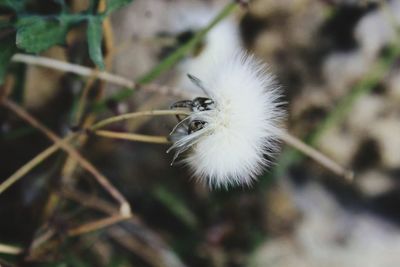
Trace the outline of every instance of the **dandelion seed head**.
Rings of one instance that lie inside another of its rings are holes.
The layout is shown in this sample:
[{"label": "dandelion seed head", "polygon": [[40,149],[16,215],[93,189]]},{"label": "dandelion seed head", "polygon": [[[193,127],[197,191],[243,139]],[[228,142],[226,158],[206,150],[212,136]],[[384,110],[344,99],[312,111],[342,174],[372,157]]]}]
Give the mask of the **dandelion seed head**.
[{"label": "dandelion seed head", "polygon": [[277,143],[280,132],[280,123],[285,114],[279,106],[280,91],[273,76],[267,72],[265,65],[243,52],[237,52],[232,56],[226,58],[218,63],[217,72],[208,80],[203,82],[209,96],[214,102],[214,107],[210,110],[193,112],[188,120],[197,120],[206,122],[205,127],[195,132],[179,138],[171,148],[175,149],[181,147],[190,147],[190,151],[183,161],[190,167],[194,176],[212,187],[227,187],[233,185],[250,185],[269,163],[265,156],[273,156],[278,147]]}]

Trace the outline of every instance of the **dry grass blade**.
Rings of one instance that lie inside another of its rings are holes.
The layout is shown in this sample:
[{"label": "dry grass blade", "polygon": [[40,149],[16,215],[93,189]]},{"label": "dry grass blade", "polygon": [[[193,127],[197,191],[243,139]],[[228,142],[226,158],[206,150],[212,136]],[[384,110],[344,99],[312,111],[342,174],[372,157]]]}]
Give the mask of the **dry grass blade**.
[{"label": "dry grass blade", "polygon": [[138,84],[133,81],[129,79],[109,72],[101,71],[87,67],[75,64],[46,57],[39,56],[35,56],[23,54],[17,54],[13,56],[12,61],[22,63],[44,67],[65,72],[73,73],[80,76],[92,78],[96,78],[100,80],[132,90],[139,89],[160,94],[167,95],[171,95],[179,97],[187,97],[183,92],[163,85],[151,84],[138,86]]},{"label": "dry grass blade", "polygon": [[0,253],[13,255],[17,255],[22,253],[23,249],[18,247],[9,245],[1,244],[0,245]]},{"label": "dry grass blade", "polygon": [[[135,228],[140,229],[139,233],[139,238],[135,237],[135,235],[122,228],[112,228],[107,231],[110,237],[116,240],[120,245],[138,255],[150,265],[152,266],[177,267],[183,267],[185,266],[176,255],[153,231],[144,225],[142,223],[139,218],[132,214],[132,217],[127,220],[127,223],[135,225]],[[64,188],[61,193],[61,195],[83,205],[108,214],[111,215],[118,215],[118,210],[110,203],[93,195],[89,195],[75,190],[66,189]],[[120,229],[118,235],[113,229]],[[119,235],[120,231],[123,231],[123,236]],[[151,258],[147,256],[152,255]]]},{"label": "dry grass blade", "polygon": [[24,120],[42,132],[51,140],[55,143],[59,143],[61,148],[66,151],[69,155],[77,160],[83,168],[92,174],[103,188],[121,204],[120,211],[122,215],[127,216],[130,214],[130,208],[129,204],[124,197],[108,180],[105,176],[98,171],[96,167],[87,160],[74,148],[70,144],[63,142],[63,140],[33,117],[28,113],[10,100],[6,99],[3,101],[3,105],[12,111]]},{"label": "dry grass blade", "polygon": [[157,252],[151,249],[142,242],[134,238],[127,238],[128,235],[129,237],[129,233],[121,227],[119,228],[113,228],[108,231],[108,235],[119,244],[124,247],[128,250],[134,253],[139,255],[148,262],[151,266],[158,267],[164,267],[166,266],[161,258]]},{"label": "dry grass blade", "polygon": [[63,139],[59,142],[57,142],[40,153],[20,168],[13,174],[9,177],[2,183],[0,185],[0,194],[1,194],[11,186],[18,181],[25,175],[28,173],[39,164],[56,152],[61,147],[61,143],[64,142],[68,142],[73,139],[76,135],[75,134],[67,137]]},{"label": "dry grass blade", "polygon": [[133,89],[136,85],[134,81],[128,79],[108,72],[100,71],[79,65],[73,64],[66,62],[45,57],[28,55],[24,54],[17,54],[13,56],[12,61],[19,62],[31,65],[35,65],[45,67],[62,71],[76,74],[82,76],[89,77],[93,77],[124,87]]},{"label": "dry grass blade", "polygon": [[98,230],[113,225],[117,223],[128,219],[131,217],[130,215],[126,216],[122,216],[118,214],[119,215],[114,215],[110,217],[104,219],[96,220],[96,221],[84,224],[76,228],[68,230],[68,234],[70,237],[80,235]]},{"label": "dry grass blade", "polygon": [[328,157],[312,147],[308,145],[299,139],[284,131],[282,135],[282,140],[294,148],[300,151],[305,155],[311,158],[324,167],[331,171],[337,175],[345,178],[347,182],[352,182],[354,178],[354,174],[352,171],[348,170],[341,166],[336,162],[329,158]]}]

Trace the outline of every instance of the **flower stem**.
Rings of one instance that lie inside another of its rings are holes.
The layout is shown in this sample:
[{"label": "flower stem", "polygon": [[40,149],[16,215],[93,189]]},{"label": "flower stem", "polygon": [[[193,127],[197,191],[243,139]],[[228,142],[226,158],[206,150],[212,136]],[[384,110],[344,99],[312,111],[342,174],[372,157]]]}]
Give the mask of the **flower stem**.
[{"label": "flower stem", "polygon": [[152,136],[140,134],[129,133],[111,132],[113,131],[98,130],[93,133],[99,136],[116,139],[135,141],[147,143],[162,144],[168,144],[171,142],[164,136]]},{"label": "flower stem", "polygon": [[91,127],[90,130],[97,130],[106,126],[113,123],[129,119],[145,116],[156,116],[177,115],[190,115],[190,113],[188,112],[177,110],[151,110],[149,111],[142,111],[131,113],[124,114],[108,118],[98,122]]},{"label": "flower stem", "polygon": [[330,170],[337,175],[345,178],[348,182],[352,182],[354,178],[354,173],[351,171],[346,169],[333,160],[329,158],[314,148],[308,145],[296,137],[287,132],[283,132],[281,136],[283,141],[287,143],[287,144],[301,152],[305,155],[311,158],[317,162],[324,167]]}]

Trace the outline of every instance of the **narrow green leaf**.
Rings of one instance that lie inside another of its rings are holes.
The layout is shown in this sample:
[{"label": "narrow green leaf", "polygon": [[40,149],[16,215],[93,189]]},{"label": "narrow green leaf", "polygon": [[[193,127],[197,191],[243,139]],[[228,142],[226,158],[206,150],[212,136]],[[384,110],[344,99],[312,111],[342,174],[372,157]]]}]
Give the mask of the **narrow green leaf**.
[{"label": "narrow green leaf", "polygon": [[126,5],[132,2],[132,0],[107,0],[107,9],[106,14],[108,15],[118,9],[125,5]]},{"label": "narrow green leaf", "polygon": [[189,227],[189,228],[194,229],[198,226],[198,222],[196,217],[194,213],[183,203],[185,203],[178,195],[171,192],[166,188],[161,185],[156,187],[152,193],[153,193],[156,198],[164,204],[167,209],[171,212],[179,219]]},{"label": "narrow green leaf", "polygon": [[[157,78],[161,74],[170,69],[180,60],[191,51],[195,48],[195,47],[207,34],[210,30],[225,18],[235,11],[238,6],[237,1],[232,1],[227,4],[214,18],[207,26],[198,32],[196,34],[194,37],[180,47],[172,54],[166,58],[158,64],[146,74],[143,76],[138,78],[137,81],[140,84],[145,84],[150,82]],[[126,88],[118,92],[113,95],[109,98],[97,104],[94,108],[95,111],[98,112],[105,109],[109,100],[119,102],[131,96],[134,91],[130,88]]]},{"label": "narrow green leaf", "polygon": [[104,67],[102,51],[102,20],[98,17],[91,17],[88,21],[88,25],[87,34],[88,43],[89,55],[92,60],[100,69],[100,70],[104,70]]},{"label": "narrow green leaf", "polygon": [[12,57],[16,50],[16,48],[14,42],[14,37],[10,37],[0,42],[0,85],[4,84],[4,80],[11,57]]},{"label": "narrow green leaf", "polygon": [[40,17],[31,17],[19,23],[20,26],[17,31],[16,43],[18,48],[22,49],[30,53],[38,53],[47,49],[54,45],[59,44],[63,44],[65,41],[65,37],[67,33],[69,26],[66,20],[51,20]]}]

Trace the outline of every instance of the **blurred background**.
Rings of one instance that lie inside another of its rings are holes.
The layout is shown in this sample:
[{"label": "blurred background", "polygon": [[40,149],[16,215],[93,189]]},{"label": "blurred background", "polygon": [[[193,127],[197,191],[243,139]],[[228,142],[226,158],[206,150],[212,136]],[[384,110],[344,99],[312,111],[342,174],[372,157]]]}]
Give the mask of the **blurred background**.
[{"label": "blurred background", "polygon": [[[261,267],[392,267],[400,265],[400,41],[399,37],[400,1],[338,0],[256,0],[234,4],[226,0],[168,0],[98,1],[80,0],[4,1],[0,2],[0,73],[4,72],[1,95],[10,99],[62,138],[98,120],[123,113],[155,109],[166,109],[185,95],[194,95],[193,86],[186,80],[186,72],[200,77],[220,54],[245,49],[267,63],[281,84],[288,113],[286,126],[289,131],[356,173],[354,183],[348,183],[284,144],[273,165],[251,187],[212,190],[196,182],[184,166],[170,166],[171,155],[165,153],[169,145],[146,144],[82,134],[70,143],[103,174],[128,201],[132,210],[132,218],[115,220],[119,205],[73,157],[60,149],[42,161],[8,189],[0,194],[0,266],[132,266],[179,267],[188,266],[233,267],[238,266]],[[54,143],[5,106],[0,108],[0,182],[4,182],[26,163]],[[104,62],[105,70],[142,84],[133,91],[103,80],[30,64],[13,56],[17,52],[34,54],[93,68]],[[112,130],[167,136],[176,119],[163,117],[113,124]],[[101,40],[89,23],[113,5],[118,6],[99,22]],[[32,17],[66,26],[55,33],[49,25],[26,19]],[[92,229],[86,225],[109,216],[111,220]],[[178,54],[174,64],[167,65],[164,60]],[[181,48],[191,42],[190,49],[183,54]],[[220,13],[224,9],[222,18],[210,24]],[[92,37],[100,43],[97,51]],[[44,41],[57,39],[38,48]],[[15,249],[7,252],[2,246]]]}]

